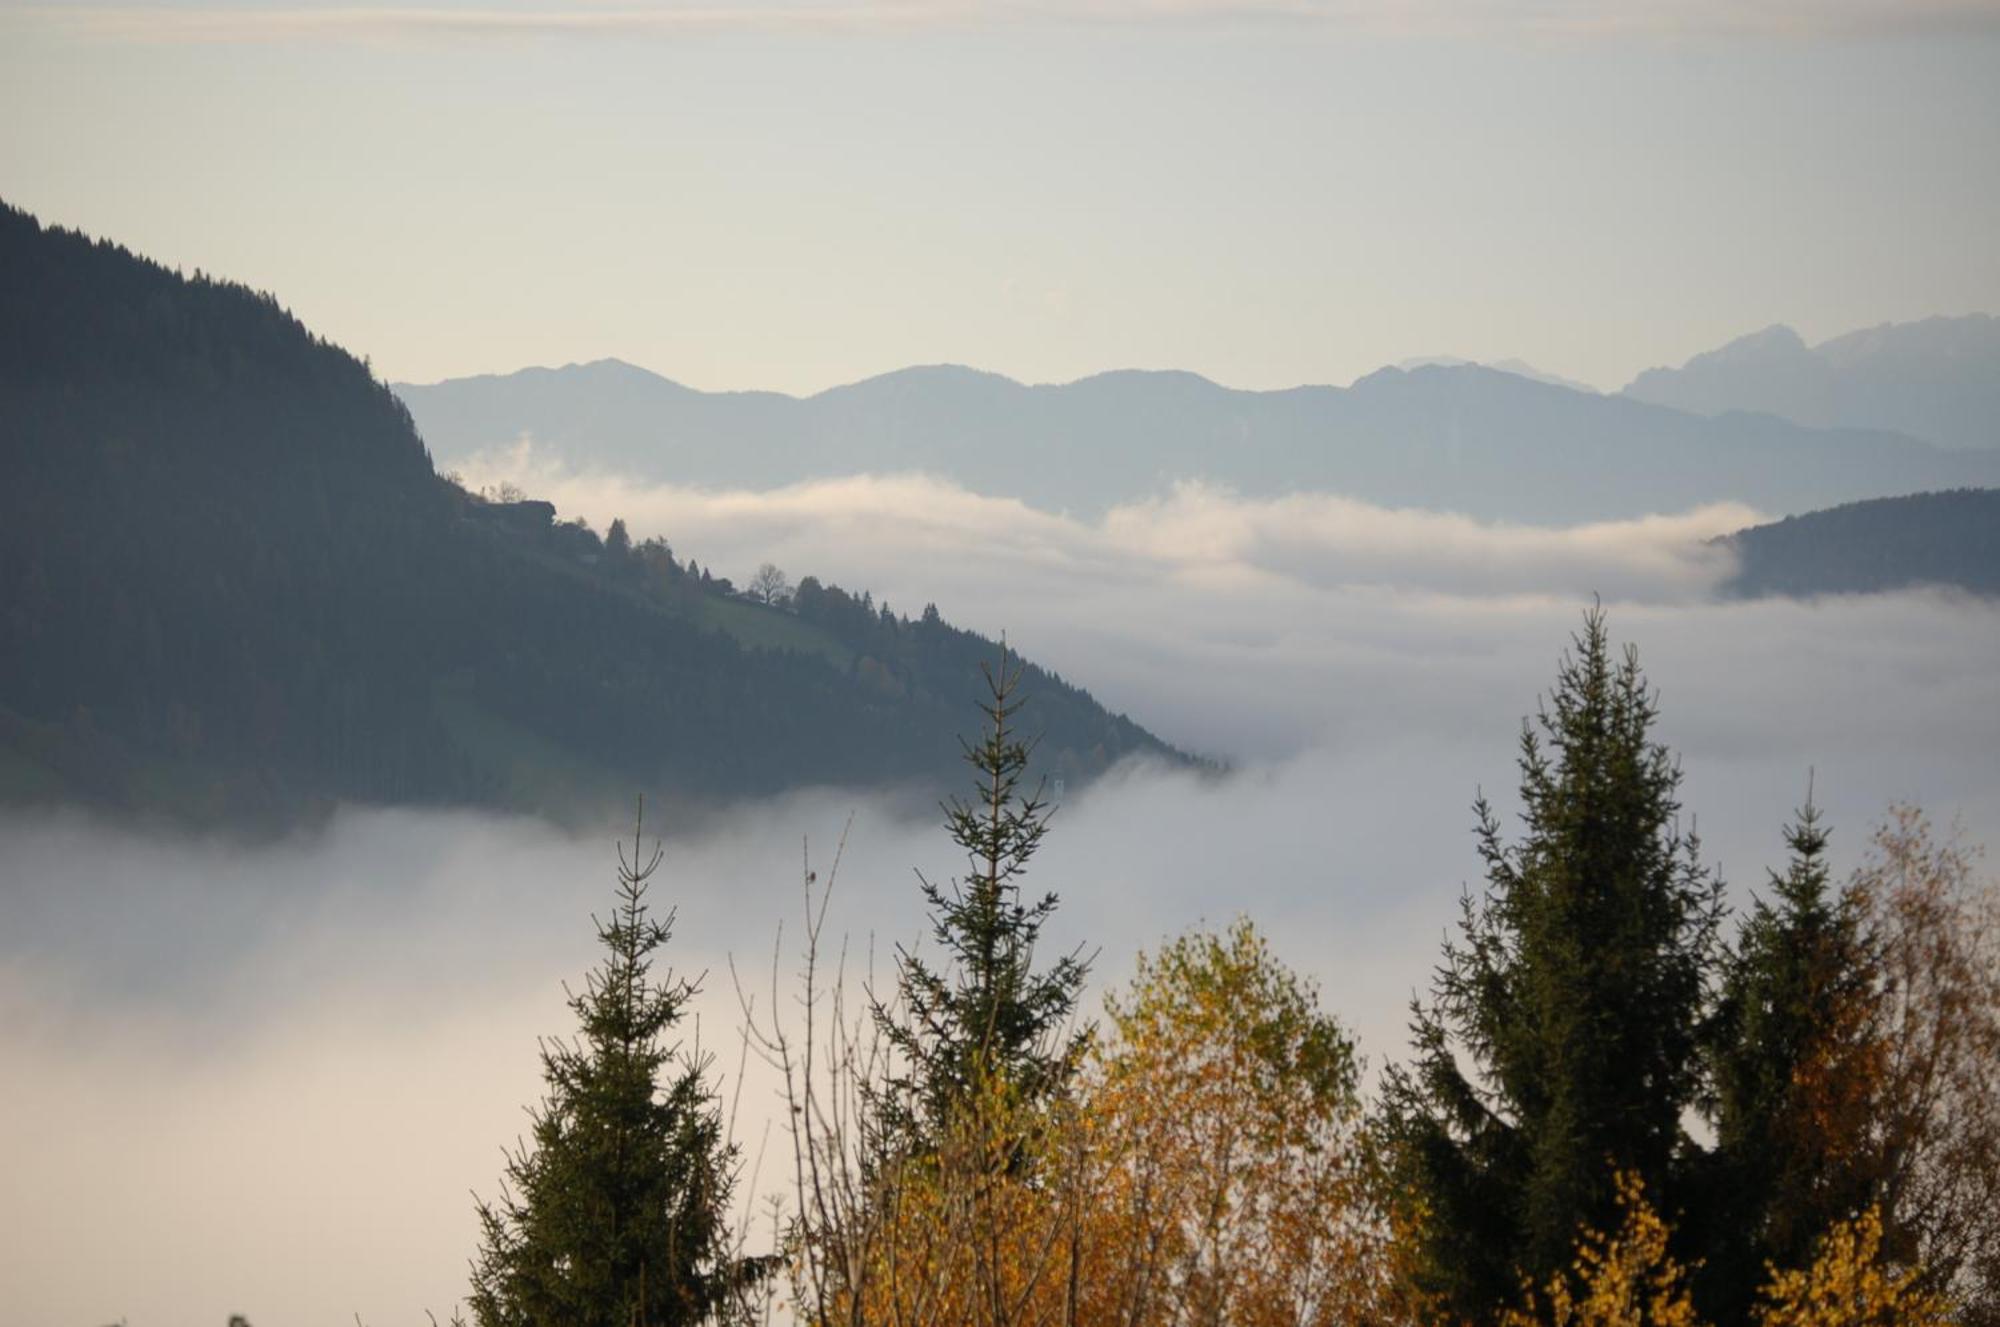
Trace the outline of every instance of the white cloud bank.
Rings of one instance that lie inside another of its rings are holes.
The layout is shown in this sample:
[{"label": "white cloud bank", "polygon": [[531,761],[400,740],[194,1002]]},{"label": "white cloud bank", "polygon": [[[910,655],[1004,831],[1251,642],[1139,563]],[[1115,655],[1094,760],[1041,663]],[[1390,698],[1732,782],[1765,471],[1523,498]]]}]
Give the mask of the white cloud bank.
[{"label": "white cloud bank", "polygon": [[950,621],[994,635],[1006,629],[1021,647],[1171,739],[1231,758],[1290,755],[1368,719],[1345,702],[1324,706],[1323,680],[1357,670],[1399,691],[1422,677],[1475,685],[1496,631],[1541,641],[1548,656],[1592,596],[1630,605],[1702,607],[1734,564],[1704,540],[1760,520],[1754,510],[1730,503],[1679,515],[1557,529],[1490,523],[1444,513],[1387,509],[1323,493],[1258,500],[1195,484],[1086,522],[920,476],[852,477],[762,491],[706,492],[545,465],[526,444],[463,467],[474,486],[511,480],[602,529],[621,516],[636,537],[659,534],[712,570],[741,580],[763,560],[874,596],[909,615],[933,601]]},{"label": "white cloud bank", "polygon": [[1330,586],[1376,585],[1464,594],[1593,592],[1640,601],[1708,596],[1734,569],[1730,555],[1703,542],[1765,519],[1753,507],[1723,502],[1681,514],[1563,527],[1525,526],[1421,509],[1391,509],[1324,492],[1249,499],[1204,482],[1179,482],[1165,495],[1112,508],[1097,522],[1044,512],[1011,498],[985,496],[925,474],[865,475],[805,482],[767,491],[718,491],[635,483],[604,471],[574,472],[544,457],[526,439],[510,448],[476,455],[457,467],[473,487],[509,481],[600,527],[621,516],[636,530],[665,531],[698,556],[731,559],[851,546],[860,534],[877,567],[938,551],[960,552],[1024,572],[1068,566],[1089,574]]}]

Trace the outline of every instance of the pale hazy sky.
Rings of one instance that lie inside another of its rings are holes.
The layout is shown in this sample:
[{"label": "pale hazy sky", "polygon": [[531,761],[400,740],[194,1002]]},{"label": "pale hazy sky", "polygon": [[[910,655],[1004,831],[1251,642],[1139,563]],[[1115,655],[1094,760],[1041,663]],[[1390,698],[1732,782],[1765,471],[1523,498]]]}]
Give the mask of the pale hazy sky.
[{"label": "pale hazy sky", "polygon": [[1339,381],[1413,355],[1513,356],[1606,386],[1778,320],[1814,339],[1880,321],[2000,307],[2000,0],[1573,0],[1272,0],[1111,0],[983,5],[954,0],[761,4],[558,3],[21,5],[0,0],[0,198],[167,260],[268,287],[315,329],[368,356],[386,377],[417,380],[616,355],[701,387],[819,388],[914,362],[962,361],[1029,380],[1061,380],[1116,366],[1182,367],[1244,387]]}]

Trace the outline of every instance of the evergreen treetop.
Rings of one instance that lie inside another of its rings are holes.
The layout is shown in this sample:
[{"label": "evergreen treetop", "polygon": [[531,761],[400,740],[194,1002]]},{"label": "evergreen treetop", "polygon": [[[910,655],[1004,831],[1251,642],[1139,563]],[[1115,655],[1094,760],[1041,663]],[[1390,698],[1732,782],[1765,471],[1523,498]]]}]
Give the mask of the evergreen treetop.
[{"label": "evergreen treetop", "polygon": [[1567,1262],[1578,1229],[1606,1229],[1617,1213],[1612,1175],[1627,1171],[1671,1199],[1687,1144],[1681,1118],[1700,1088],[1700,1033],[1707,1003],[1706,977],[1723,908],[1720,881],[1700,863],[1697,840],[1678,828],[1680,770],[1670,753],[1651,737],[1658,705],[1631,648],[1614,657],[1601,609],[1593,609],[1560,664],[1556,686],[1520,738],[1521,838],[1510,844],[1483,795],[1475,804],[1477,841],[1488,879],[1483,893],[1463,900],[1458,941],[1446,943],[1429,1002],[1413,1005],[1414,1065],[1390,1072],[1386,1101],[1389,1126],[1402,1143],[1408,1198],[1430,1232],[1420,1258],[1422,1277],[1455,1311],[1471,1317],[1511,1298],[1524,1276],[1539,1283]]},{"label": "evergreen treetop", "polygon": [[908,1068],[893,1086],[889,1107],[892,1123],[919,1135],[936,1130],[979,1089],[1000,1085],[1019,1101],[1041,1100],[1060,1090],[1076,1069],[1084,1044],[1083,1033],[1067,1033],[1089,966],[1080,951],[1064,955],[1042,972],[1034,964],[1036,942],[1058,901],[1053,892],[1025,902],[1018,882],[1043,839],[1052,810],[1041,785],[1024,786],[1034,745],[1017,734],[1021,672],[1003,642],[998,666],[981,665],[989,697],[980,704],[987,723],[980,742],[961,742],[975,774],[973,798],[950,797],[943,805],[946,833],[967,855],[968,873],[945,885],[918,874],[932,929],[947,961],[937,968],[907,948],[897,950],[898,1008],[875,1004],[875,1018]]},{"label": "evergreen treetop", "polygon": [[1724,1321],[1746,1316],[1768,1266],[1797,1267],[1809,1264],[1816,1240],[1837,1223],[1858,1217],[1879,1199],[1880,1171],[1869,1122],[1880,1071],[1869,1017],[1880,972],[1862,903],[1852,890],[1832,889],[1826,857],[1828,835],[1810,795],[1784,834],[1791,857],[1785,873],[1770,872],[1770,897],[1755,902],[1725,963],[1722,999],[1714,1025],[1713,1114],[1716,1131],[1716,1179],[1709,1198],[1714,1236],[1702,1282],[1709,1312]]},{"label": "evergreen treetop", "polygon": [[596,929],[606,957],[568,1001],[580,1028],[575,1040],[550,1039],[540,1049],[548,1096],[532,1113],[532,1143],[508,1153],[500,1198],[477,1205],[482,1233],[469,1302],[479,1327],[676,1327],[701,1321],[722,1305],[730,1282],[725,1215],[732,1185],[734,1149],[723,1141],[720,1114],[702,1064],[667,1041],[698,988],[685,978],[652,979],[650,958],[669,939],[671,920],[651,916],[644,895],[662,857],[658,844],[643,858],[636,828],[631,858],[620,846],[617,907]]}]

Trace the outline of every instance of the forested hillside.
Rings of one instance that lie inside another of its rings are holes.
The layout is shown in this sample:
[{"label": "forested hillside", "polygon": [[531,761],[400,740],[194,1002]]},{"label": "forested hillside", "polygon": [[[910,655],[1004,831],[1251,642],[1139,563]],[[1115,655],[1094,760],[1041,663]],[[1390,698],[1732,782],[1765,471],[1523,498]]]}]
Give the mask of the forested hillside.
[{"label": "forested hillside", "polygon": [[[569,812],[641,786],[704,799],[828,782],[929,784],[951,770],[958,733],[975,727],[979,667],[998,647],[927,612],[912,620],[808,578],[787,604],[751,603],[712,576],[692,575],[665,545],[556,522],[548,504],[482,499],[438,477],[404,407],[360,360],[313,335],[268,296],[197,274],[190,279],[117,248],[0,208],[0,793],[11,799],[61,797],[220,821],[289,815],[336,800],[482,803]],[[1155,738],[1054,676],[1030,667],[1026,681],[1044,769],[1083,778],[1132,751],[1168,752]]]},{"label": "forested hillside", "polygon": [[1966,489],[1857,502],[1743,530],[1723,541],[1737,552],[1740,566],[1728,589],[1744,597],[1878,592],[1925,585],[1961,588],[1982,595],[2000,595],[2000,489]]}]

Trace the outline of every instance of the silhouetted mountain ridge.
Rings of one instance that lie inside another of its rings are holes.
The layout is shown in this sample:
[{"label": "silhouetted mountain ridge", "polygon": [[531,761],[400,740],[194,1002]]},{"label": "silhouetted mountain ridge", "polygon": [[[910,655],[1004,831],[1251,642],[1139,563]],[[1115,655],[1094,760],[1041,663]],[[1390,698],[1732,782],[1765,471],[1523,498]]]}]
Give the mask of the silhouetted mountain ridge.
[{"label": "silhouetted mountain ridge", "polygon": [[595,365],[397,388],[442,464],[449,466],[528,437],[540,455],[577,469],[600,469],[647,481],[706,487],[766,488],[857,473],[927,472],[990,495],[1019,498],[1043,509],[1092,513],[1157,494],[1176,480],[1208,480],[1253,497],[1320,489],[1388,505],[1457,510],[1485,518],[1554,523],[1620,518],[1732,499],[1779,511],[1805,510],[1883,493],[2000,483],[2000,454],[1957,454],[1890,431],[1812,428],[1745,412],[1710,418],[1625,397],[1576,390],[1492,368],[1462,364],[1380,369],[1345,387],[1311,385],[1276,391],[1241,391],[1181,371],[1111,371],[1064,384],[1030,385],[960,366],[913,367],[801,398],[772,393],[705,393],[626,366],[610,384]]},{"label": "silhouetted mountain ridge", "polygon": [[1864,328],[1810,347],[1794,329],[1778,324],[1698,355],[1679,368],[1654,368],[1640,374],[1623,392],[1628,397],[1709,415],[1732,411],[1761,412],[1809,425],[1889,429],[1962,450],[2000,448],[2000,320],[1983,313]]}]

